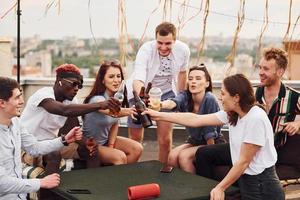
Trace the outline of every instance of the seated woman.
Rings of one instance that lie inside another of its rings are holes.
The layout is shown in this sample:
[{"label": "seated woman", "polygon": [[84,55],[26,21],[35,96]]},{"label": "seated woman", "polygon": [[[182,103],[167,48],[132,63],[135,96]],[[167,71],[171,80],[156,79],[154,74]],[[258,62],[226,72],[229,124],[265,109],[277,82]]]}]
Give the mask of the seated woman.
[{"label": "seated woman", "polygon": [[[110,113],[109,110],[99,110],[86,114],[83,118],[83,132],[86,137],[93,137],[98,145],[98,149],[100,160],[102,164],[111,164],[116,165],[137,162],[141,155],[143,148],[141,144],[133,140],[124,137],[118,136],[118,118]],[[114,61],[110,62],[103,62],[98,71],[95,82],[91,91],[84,101],[84,103],[90,103],[104,101],[109,98],[114,96],[114,95],[118,90],[124,77],[121,66],[118,61]],[[122,108],[118,114],[118,117],[127,116],[134,113],[134,108]],[[127,100],[126,94],[124,94],[125,97],[122,103],[123,107]],[[123,92],[126,93],[126,88]]]},{"label": "seated woman", "polygon": [[277,155],[274,145],[272,126],[265,111],[259,107],[255,105],[255,98],[253,89],[249,80],[243,74],[237,74],[224,79],[221,89],[221,100],[224,110],[216,113],[202,115],[198,115],[191,113],[164,113],[150,110],[143,112],[150,115],[155,120],[162,120],[195,127],[229,124],[229,144],[224,144],[208,145],[198,149],[196,153],[196,168],[197,174],[205,177],[212,178],[213,174],[213,167],[218,164],[223,165],[229,165],[232,159],[233,166],[223,180],[210,192],[210,200],[224,199],[224,191],[236,181],[239,179],[240,190],[242,199],[260,199],[284,200],[284,194],[274,167],[277,159]]},{"label": "seated woman", "polygon": [[[160,104],[162,109],[175,109],[180,112],[190,112],[198,114],[207,114],[216,112],[220,110],[217,101],[215,97],[212,93],[212,83],[210,75],[205,66],[194,66],[190,68],[188,73],[187,90],[179,94],[175,98],[168,100],[164,101]],[[220,131],[220,126],[215,126],[197,127],[195,128],[187,126],[186,130],[189,135],[187,143],[178,146],[171,151],[168,157],[168,164],[174,167],[178,167],[187,172],[195,173],[195,168],[193,162],[195,158],[195,153],[198,148],[204,145],[209,145],[213,144],[224,143],[225,141]],[[152,108],[158,110],[158,109],[153,107],[150,101]]]}]

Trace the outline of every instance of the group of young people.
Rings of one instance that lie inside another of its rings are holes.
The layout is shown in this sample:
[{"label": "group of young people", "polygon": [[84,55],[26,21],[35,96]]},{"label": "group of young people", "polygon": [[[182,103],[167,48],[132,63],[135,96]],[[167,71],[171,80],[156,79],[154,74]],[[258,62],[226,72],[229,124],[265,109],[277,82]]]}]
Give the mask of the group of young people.
[{"label": "group of young people", "polygon": [[[133,103],[132,91],[140,92],[141,88],[151,82],[153,87],[159,87],[163,93],[160,107],[156,108],[150,103],[150,107],[142,114],[149,114],[157,123],[157,135],[159,147],[159,160],[168,165],[209,178],[214,178],[213,165],[232,165],[231,169],[224,179],[211,191],[211,200],[224,199],[226,189],[238,179],[242,199],[284,199],[284,194],[275,171],[275,164],[277,160],[277,154],[274,144],[274,135],[284,132],[288,139],[297,138],[300,125],[300,121],[295,121],[295,116],[300,113],[300,101],[298,92],[285,86],[281,81],[288,62],[286,52],[278,48],[269,48],[264,51],[259,66],[260,86],[255,93],[249,80],[242,73],[227,77],[223,80],[220,98],[223,110],[220,110],[217,99],[212,93],[212,81],[205,65],[189,67],[188,63],[190,55],[189,47],[176,39],[176,28],[172,23],[164,22],[157,26],[155,33],[155,40],[144,43],[137,54],[133,72],[124,89],[124,99],[121,103],[113,97],[120,87],[124,77],[120,63],[115,60],[103,62],[100,66],[94,83],[90,92],[82,104],[78,104],[75,97],[79,89],[83,88],[83,79],[77,66],[70,64],[63,64],[56,69],[56,79],[53,87],[41,88],[29,98],[22,113],[19,112],[23,104],[22,92],[17,82],[9,78],[0,77],[0,131],[1,135],[0,148],[1,152],[0,159],[0,199],[24,199],[24,194],[40,189],[40,199],[46,199],[50,197],[45,189],[56,187],[60,181],[58,170],[61,158],[84,159],[87,163],[87,167],[98,167],[102,165],[136,163],[142,154],[143,127],[132,122],[132,118],[136,113]],[[46,176],[41,179],[21,179],[21,158],[26,164],[45,166]],[[172,123],[184,125],[188,134],[187,142],[172,150]],[[128,116],[129,138],[118,136],[118,117]],[[229,127],[229,144],[225,141],[220,129],[226,123]],[[90,137],[96,141],[91,151],[87,147],[86,142]],[[78,116],[82,116],[83,124],[82,129],[79,128]],[[21,148],[27,152],[21,155]],[[284,145],[285,139],[280,143]]]}]

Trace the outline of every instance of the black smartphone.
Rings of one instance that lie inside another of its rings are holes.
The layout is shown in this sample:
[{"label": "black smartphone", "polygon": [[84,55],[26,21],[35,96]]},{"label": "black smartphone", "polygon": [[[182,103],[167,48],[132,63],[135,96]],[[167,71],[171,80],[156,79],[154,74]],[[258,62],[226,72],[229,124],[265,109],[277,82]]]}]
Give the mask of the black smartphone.
[{"label": "black smartphone", "polygon": [[160,169],[161,174],[162,173],[171,173],[173,169],[173,167],[168,165],[166,165],[164,166]]},{"label": "black smartphone", "polygon": [[91,194],[91,192],[87,189],[70,189],[66,191],[69,193],[72,194]]}]

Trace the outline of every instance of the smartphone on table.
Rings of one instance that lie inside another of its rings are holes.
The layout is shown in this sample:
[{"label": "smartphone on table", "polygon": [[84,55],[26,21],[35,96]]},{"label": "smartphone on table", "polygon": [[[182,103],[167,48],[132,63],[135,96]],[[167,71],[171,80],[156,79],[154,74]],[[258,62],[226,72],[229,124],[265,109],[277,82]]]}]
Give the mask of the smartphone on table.
[{"label": "smartphone on table", "polygon": [[164,165],[160,170],[161,173],[171,173],[173,169],[173,167],[169,165]]},{"label": "smartphone on table", "polygon": [[69,193],[72,194],[91,194],[91,192],[87,189],[70,189],[66,191]]}]

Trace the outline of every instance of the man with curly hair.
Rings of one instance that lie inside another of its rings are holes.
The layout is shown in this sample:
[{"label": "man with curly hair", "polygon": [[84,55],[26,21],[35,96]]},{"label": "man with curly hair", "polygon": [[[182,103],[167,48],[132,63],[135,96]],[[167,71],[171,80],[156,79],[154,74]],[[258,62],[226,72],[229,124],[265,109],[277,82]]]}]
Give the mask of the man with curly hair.
[{"label": "man with curly hair", "polygon": [[[72,128],[79,125],[79,122],[77,117],[93,111],[110,109],[117,112],[120,108],[120,103],[113,98],[100,102],[88,104],[77,104],[75,97],[79,89],[81,89],[83,85],[83,78],[78,67],[72,64],[63,64],[56,69],[56,79],[53,87],[45,87],[38,90],[29,98],[20,119],[29,132],[33,133],[39,141],[47,140],[55,138],[65,133]],[[73,143],[66,146],[61,150],[46,155],[41,159],[32,159],[27,155],[24,156],[24,162],[28,164],[44,165],[46,174],[50,174],[58,171],[61,158],[69,159],[71,158],[88,160],[87,167],[97,167],[99,164],[96,159],[98,159],[97,152],[99,151],[93,151],[95,152],[94,156],[90,157],[83,141],[82,143]],[[33,163],[32,161],[36,161],[38,163]]]}]

